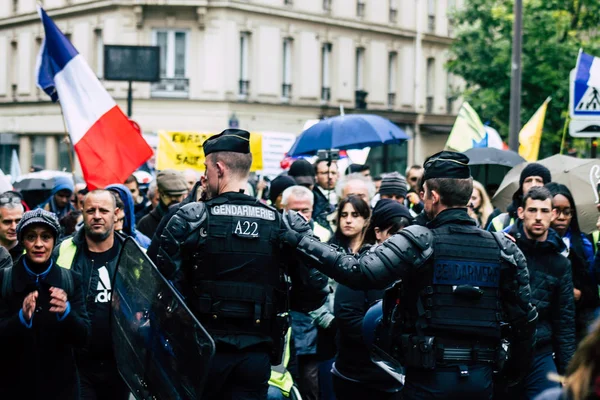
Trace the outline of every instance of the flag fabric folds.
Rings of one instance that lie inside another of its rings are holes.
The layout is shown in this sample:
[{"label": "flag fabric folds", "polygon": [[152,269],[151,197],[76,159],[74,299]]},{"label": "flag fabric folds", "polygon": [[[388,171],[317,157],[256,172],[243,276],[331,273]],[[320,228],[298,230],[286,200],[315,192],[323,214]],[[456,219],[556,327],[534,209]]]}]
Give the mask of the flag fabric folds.
[{"label": "flag fabric folds", "polygon": [[538,160],[539,151],[545,117],[548,104],[552,98],[548,97],[522,129],[519,134],[519,155],[529,162],[533,162]]},{"label": "flag fabric folds", "polygon": [[104,88],[87,63],[42,8],[37,8],[44,27],[45,35],[37,61],[37,85],[55,101],[59,101],[68,131],[81,165],[84,177],[89,189],[100,188],[112,183],[121,183],[142,164],[152,156],[153,151],[113,99]]},{"label": "flag fabric folds", "polygon": [[600,88],[600,58],[596,57],[580,51],[579,54],[576,67],[576,75],[575,82],[583,84],[592,87]]},{"label": "flag fabric folds", "polygon": [[475,110],[470,105],[468,102],[464,102],[459,111],[458,115],[446,144],[446,149],[461,152],[474,147],[488,147],[486,129]]}]

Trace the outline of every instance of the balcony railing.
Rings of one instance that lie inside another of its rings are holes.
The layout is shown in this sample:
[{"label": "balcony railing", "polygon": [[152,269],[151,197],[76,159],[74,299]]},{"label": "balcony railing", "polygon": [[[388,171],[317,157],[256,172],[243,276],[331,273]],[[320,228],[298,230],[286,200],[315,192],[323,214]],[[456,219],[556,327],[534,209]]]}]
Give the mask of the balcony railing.
[{"label": "balcony railing", "polygon": [[189,78],[161,78],[161,80],[152,84],[151,89],[151,95],[154,97],[189,97]]},{"label": "balcony railing", "polygon": [[388,108],[392,108],[395,106],[396,98],[396,93],[388,93]]},{"label": "balcony railing", "polygon": [[389,22],[392,23],[398,22],[397,21],[397,17],[398,13],[397,9],[390,9],[389,12]]},{"label": "balcony railing", "polygon": [[322,103],[323,102],[329,102],[331,97],[331,89],[328,87],[322,87],[321,96]]},{"label": "balcony railing", "polygon": [[363,90],[356,90],[355,93],[355,108],[358,109],[366,109],[367,107],[366,97],[368,96],[368,92],[367,92]]},{"label": "balcony railing", "polygon": [[364,17],[365,15],[365,3],[361,2],[357,2],[357,17]]},{"label": "balcony railing", "polygon": [[284,84],[286,83],[282,84],[282,101],[287,102],[290,100],[292,92],[292,84]]},{"label": "balcony railing", "polygon": [[434,97],[432,96],[428,96],[426,99],[426,113],[430,114],[433,113],[434,105]]}]

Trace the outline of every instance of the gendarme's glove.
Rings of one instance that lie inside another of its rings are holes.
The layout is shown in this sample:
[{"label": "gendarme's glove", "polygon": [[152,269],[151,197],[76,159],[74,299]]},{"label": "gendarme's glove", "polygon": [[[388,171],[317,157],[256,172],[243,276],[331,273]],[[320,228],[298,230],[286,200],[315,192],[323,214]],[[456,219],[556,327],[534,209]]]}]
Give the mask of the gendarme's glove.
[{"label": "gendarme's glove", "polygon": [[320,327],[326,329],[330,327],[335,318],[331,311],[329,309],[327,302],[319,308],[308,313],[314,320],[314,323]]},{"label": "gendarme's glove", "polygon": [[283,225],[281,235],[283,242],[288,244],[293,247],[297,246],[303,236],[308,235],[312,237],[313,233],[308,222],[302,215],[294,211],[289,211],[285,210],[282,215]]}]

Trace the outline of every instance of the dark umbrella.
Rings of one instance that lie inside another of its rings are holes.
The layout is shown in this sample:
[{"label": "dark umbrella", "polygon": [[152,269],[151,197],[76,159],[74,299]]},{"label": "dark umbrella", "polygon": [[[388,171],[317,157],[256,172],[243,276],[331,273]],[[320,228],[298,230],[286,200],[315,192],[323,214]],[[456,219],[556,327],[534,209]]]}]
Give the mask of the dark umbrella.
[{"label": "dark umbrella", "polygon": [[510,150],[504,150],[488,147],[484,147],[480,148],[471,148],[463,153],[470,158],[469,165],[498,165],[512,168],[517,165],[526,161],[526,160],[517,153]]},{"label": "dark umbrella", "polygon": [[473,178],[481,182],[489,191],[489,185],[494,184],[500,184],[504,175],[513,167],[526,161],[520,155],[513,151],[487,147],[472,148],[464,152],[470,159],[469,165],[471,166]]},{"label": "dark umbrella", "polygon": [[395,144],[400,143],[411,138],[404,131],[390,121],[377,115],[353,114],[333,117],[322,120],[304,131],[298,138],[287,154],[292,157],[303,155],[315,155],[318,150],[331,149],[345,150],[379,146],[386,144]]}]

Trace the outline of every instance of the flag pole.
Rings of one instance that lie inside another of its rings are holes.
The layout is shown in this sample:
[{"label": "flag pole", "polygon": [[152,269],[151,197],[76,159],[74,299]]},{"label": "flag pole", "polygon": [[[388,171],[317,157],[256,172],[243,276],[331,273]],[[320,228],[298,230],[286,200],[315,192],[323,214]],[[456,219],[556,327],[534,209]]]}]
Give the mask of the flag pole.
[{"label": "flag pole", "polygon": [[565,121],[564,128],[563,126],[563,131],[561,143],[560,150],[559,154],[563,154],[565,144],[567,128],[569,124],[570,118],[571,117],[567,114]]},{"label": "flag pole", "polygon": [[63,110],[59,100],[58,103],[61,111],[61,115],[65,134],[65,138],[63,140],[67,143],[69,147],[69,151],[68,152],[72,175],[75,176],[74,157],[73,158],[74,148],[72,142],[69,135]]}]

